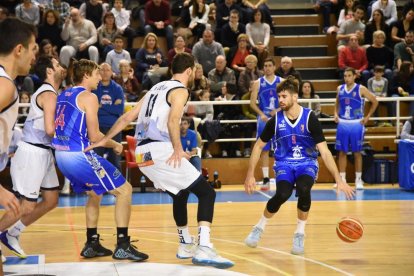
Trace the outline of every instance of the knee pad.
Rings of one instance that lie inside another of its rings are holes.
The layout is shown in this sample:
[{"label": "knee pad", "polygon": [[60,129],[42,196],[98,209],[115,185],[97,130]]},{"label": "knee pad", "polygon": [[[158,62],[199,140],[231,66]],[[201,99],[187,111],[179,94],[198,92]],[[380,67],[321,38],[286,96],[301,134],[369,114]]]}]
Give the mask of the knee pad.
[{"label": "knee pad", "polygon": [[267,202],[266,209],[271,213],[276,213],[279,209],[282,204],[288,200],[291,195],[293,191],[293,184],[287,181],[283,180],[284,181],[280,181],[277,183],[277,187],[276,194]]},{"label": "knee pad", "polygon": [[308,212],[311,206],[311,189],[313,185],[314,181],[314,180],[311,176],[307,175],[302,175],[297,179],[296,184],[297,193],[298,197],[298,201],[297,208],[302,211],[304,212]]}]

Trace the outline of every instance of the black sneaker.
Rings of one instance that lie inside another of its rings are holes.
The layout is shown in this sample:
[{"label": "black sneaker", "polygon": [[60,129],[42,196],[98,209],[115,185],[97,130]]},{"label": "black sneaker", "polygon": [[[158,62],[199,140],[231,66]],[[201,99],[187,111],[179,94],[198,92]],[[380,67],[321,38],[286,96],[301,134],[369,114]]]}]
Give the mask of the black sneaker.
[{"label": "black sneaker", "polygon": [[130,237],[129,236],[127,237],[118,239],[118,242],[115,250],[112,256],[113,259],[122,260],[142,261],[147,260],[149,256],[146,254],[138,251],[136,246],[135,246],[130,243],[135,241],[130,241]]},{"label": "black sneaker", "polygon": [[100,257],[109,256],[113,254],[114,253],[110,250],[102,246],[99,241],[99,235],[97,235],[97,238],[92,239],[94,240],[88,241],[86,242],[84,247],[81,252],[80,255],[86,258]]},{"label": "black sneaker", "polygon": [[267,177],[266,176],[263,180],[263,184],[260,189],[263,191],[268,191],[270,188],[270,179]]}]

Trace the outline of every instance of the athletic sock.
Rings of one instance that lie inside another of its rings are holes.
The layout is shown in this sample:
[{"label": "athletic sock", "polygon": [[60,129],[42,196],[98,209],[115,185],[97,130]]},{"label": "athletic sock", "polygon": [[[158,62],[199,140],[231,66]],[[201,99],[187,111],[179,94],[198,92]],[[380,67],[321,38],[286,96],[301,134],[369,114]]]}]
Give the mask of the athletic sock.
[{"label": "athletic sock", "polygon": [[192,239],[190,234],[189,231],[188,226],[184,226],[182,227],[177,227],[177,230],[179,238],[179,242],[187,244],[192,243]]},{"label": "athletic sock", "polygon": [[87,241],[89,242],[95,239],[97,239],[98,235],[97,232],[97,228],[87,228]]},{"label": "athletic sock", "polygon": [[269,178],[269,167],[262,167],[263,178]]},{"label": "athletic sock", "polygon": [[267,218],[263,215],[262,215],[259,221],[255,226],[256,227],[257,227],[263,230],[264,231],[266,225],[269,219]]},{"label": "athletic sock", "polygon": [[362,173],[360,172],[356,172],[355,174],[356,176],[355,181],[361,181]]},{"label": "athletic sock", "polygon": [[297,228],[295,232],[296,233],[304,234],[305,232],[305,228],[307,220],[302,220],[298,219],[297,222]]},{"label": "athletic sock", "polygon": [[212,247],[212,245],[210,241],[210,227],[208,226],[199,226],[199,245],[201,246]]},{"label": "athletic sock", "polygon": [[128,235],[128,227],[117,227],[117,240],[123,239],[127,237]]},{"label": "athletic sock", "polygon": [[8,231],[8,233],[9,235],[17,237],[18,236],[23,232],[26,227],[21,221],[20,219],[19,221],[14,224]]}]

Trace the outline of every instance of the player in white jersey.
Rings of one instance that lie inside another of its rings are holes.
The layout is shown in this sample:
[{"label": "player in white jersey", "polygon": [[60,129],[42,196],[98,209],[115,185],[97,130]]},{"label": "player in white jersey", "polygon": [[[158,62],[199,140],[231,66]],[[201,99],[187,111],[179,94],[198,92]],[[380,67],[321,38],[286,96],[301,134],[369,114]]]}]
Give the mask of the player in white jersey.
[{"label": "player in white jersey", "polygon": [[[195,66],[193,56],[187,53],[180,53],[174,57],[171,67],[173,76],[171,80],[159,83],[152,87],[133,109],[119,118],[112,128],[102,140],[87,149],[103,145],[112,137],[122,130],[131,122],[137,119],[136,136],[138,143],[136,150],[136,161],[142,172],[153,181],[155,187],[165,190],[173,197],[173,212],[178,230],[180,242],[177,258],[191,258],[194,264],[213,266],[219,268],[227,268],[233,266],[233,262],[220,256],[216,253],[210,240],[210,227],[213,217],[215,197],[215,191],[192,165],[188,160],[190,156],[183,150],[180,139],[180,122],[189,94],[187,87],[191,87],[191,83],[194,79]],[[190,192],[194,193],[198,198],[199,202],[197,218],[199,227],[199,234],[198,245],[195,247],[187,226],[187,199]]]},{"label": "player in white jersey", "polygon": [[[55,163],[51,146],[51,140],[54,134],[55,127],[54,118],[56,106],[57,91],[62,81],[62,75],[63,69],[57,60],[48,56],[39,57],[34,68],[36,74],[43,83],[37,91],[32,95],[30,105],[30,110],[24,125],[22,141],[18,144],[18,148],[14,156],[11,161],[11,173],[15,195],[20,199],[21,213],[17,216],[10,212],[3,215],[0,221],[0,230],[3,231],[0,235],[0,241],[10,249],[13,253],[21,258],[27,258],[26,254],[21,248],[18,240],[21,233],[26,227],[57,206],[59,183],[56,172],[54,163]],[[40,192],[42,188],[42,201],[37,203]],[[14,226],[7,230],[6,229],[14,224]]]},{"label": "player in white jersey", "polygon": [[[18,94],[13,80],[20,75],[27,75],[30,69],[30,64],[34,62],[37,49],[37,45],[35,41],[35,27],[15,18],[7,18],[0,23],[0,171],[2,171],[7,163],[8,155],[8,149],[12,136],[12,131],[18,115]],[[9,192],[0,185],[0,205],[4,207],[7,212],[11,211],[18,215],[20,207],[17,200],[13,194]],[[0,276],[4,273],[0,264]]]}]

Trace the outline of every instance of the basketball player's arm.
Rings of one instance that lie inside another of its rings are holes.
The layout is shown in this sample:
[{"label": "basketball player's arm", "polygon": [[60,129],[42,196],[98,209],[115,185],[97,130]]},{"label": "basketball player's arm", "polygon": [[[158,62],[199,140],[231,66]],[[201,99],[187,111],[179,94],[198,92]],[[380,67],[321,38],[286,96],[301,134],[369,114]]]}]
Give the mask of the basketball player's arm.
[{"label": "basketball player's arm", "polygon": [[378,106],[378,102],[374,94],[370,93],[366,87],[362,86],[361,85],[360,92],[362,97],[366,98],[370,101],[371,105],[371,106],[367,115],[361,120],[361,124],[365,125],[369,120],[371,116],[375,111]]},{"label": "basketball player's arm", "polygon": [[44,120],[45,130],[48,136],[53,137],[55,132],[55,122],[54,120],[56,107],[57,97],[55,93],[51,91],[46,91],[42,93],[41,93],[36,99],[38,106],[39,106],[43,109],[44,115]]},{"label": "basketball player's arm", "polygon": [[15,87],[13,83],[8,79],[1,77],[0,78],[0,86],[1,90],[0,95],[0,111],[1,111],[11,104],[15,99],[14,96],[15,91]]},{"label": "basketball player's arm", "polygon": [[334,120],[337,124],[339,121],[339,117],[338,113],[339,107],[339,88],[340,88],[338,85],[336,99],[335,103],[334,116]]},{"label": "basketball player's arm", "polygon": [[339,194],[339,191],[343,191],[347,199],[352,199],[354,195],[354,191],[348,184],[344,182],[340,176],[334,159],[327,145],[323,132],[321,125],[315,114],[311,111],[308,124],[309,130],[318,150],[319,150],[321,156],[328,170],[334,178],[337,185],[337,194]]},{"label": "basketball player's arm", "polygon": [[188,96],[189,98],[189,93],[187,89],[180,88],[171,91],[168,96],[167,101],[171,104],[170,112],[169,112],[167,125],[169,133],[173,148],[173,153],[169,159],[166,162],[174,167],[180,167],[182,158],[190,159],[189,153],[184,152],[181,142],[180,135],[180,121],[183,113],[184,107],[187,102]]},{"label": "basketball player's arm", "polygon": [[268,120],[264,129],[261,135],[257,140],[254,146],[249,160],[249,164],[246,177],[244,184],[246,193],[251,194],[255,192],[256,186],[256,180],[254,176],[254,172],[261,155],[263,148],[267,143],[275,134],[275,116],[274,116]]},{"label": "basketball player's arm", "polygon": [[260,109],[257,104],[258,93],[259,91],[260,82],[261,81],[257,80],[253,83],[252,88],[252,90],[250,98],[250,107],[260,116],[263,121],[267,121],[268,119],[268,118]]}]

